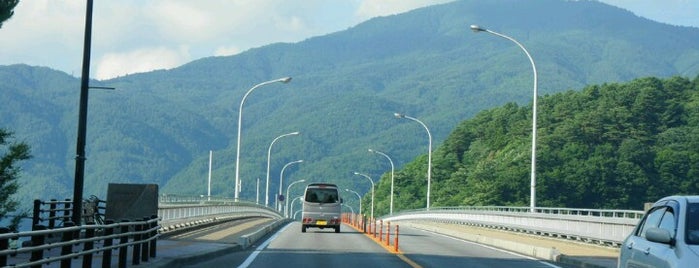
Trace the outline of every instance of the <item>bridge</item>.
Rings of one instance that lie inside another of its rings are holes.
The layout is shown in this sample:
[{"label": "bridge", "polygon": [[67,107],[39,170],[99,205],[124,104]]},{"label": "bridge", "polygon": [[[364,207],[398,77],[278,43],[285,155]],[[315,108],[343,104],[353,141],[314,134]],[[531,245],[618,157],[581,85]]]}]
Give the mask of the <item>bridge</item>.
[{"label": "bridge", "polygon": [[[588,267],[615,267],[617,249],[643,215],[643,211],[554,208],[502,207],[435,207],[428,209],[404,211],[372,220],[350,213],[345,214],[341,234],[326,233],[324,229],[300,236],[300,225],[271,208],[253,203],[228,200],[210,201],[195,197],[190,199],[160,200],[157,216],[146,217],[141,221],[117,223],[109,222],[105,225],[66,226],[54,229],[0,234],[0,266],[27,267],[38,267],[44,264],[57,267],[81,267],[172,266],[186,260],[194,267],[200,262],[225,255],[236,256],[241,265],[245,263],[242,257],[262,252],[261,246],[271,243],[268,237],[289,236],[291,247],[306,246],[284,253],[284,259],[300,258],[292,254],[330,250],[321,257],[342,259],[351,251],[357,255],[340,263],[356,263],[357,258],[376,258],[382,267],[393,267],[396,259],[387,256],[399,256],[396,266],[429,267],[475,259],[491,264],[500,261],[511,264],[512,258],[524,263],[526,267],[541,267],[542,263],[556,267],[571,267],[558,265],[584,264]],[[10,241],[30,240],[37,237],[61,237],[44,243],[12,247]],[[474,243],[493,250],[466,254],[454,249],[477,247],[467,243]],[[585,249],[584,257],[569,256],[569,251]],[[493,251],[504,250],[520,257],[502,257]],[[447,259],[442,254],[453,251]],[[374,248],[370,252],[360,253],[369,248]],[[205,234],[195,240],[190,237]],[[433,242],[433,247],[423,247]],[[320,248],[314,244],[323,242]],[[442,248],[449,244],[454,248]],[[75,235],[65,238],[66,233]],[[260,248],[251,253],[253,247]],[[383,263],[387,258],[392,262]]]}]

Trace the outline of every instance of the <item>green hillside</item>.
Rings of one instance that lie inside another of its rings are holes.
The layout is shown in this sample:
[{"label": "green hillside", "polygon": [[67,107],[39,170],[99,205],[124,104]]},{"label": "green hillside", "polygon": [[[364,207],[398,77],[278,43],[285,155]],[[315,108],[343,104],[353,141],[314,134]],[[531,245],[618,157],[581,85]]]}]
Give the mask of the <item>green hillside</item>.
[{"label": "green hillside", "polygon": [[[665,79],[644,78],[621,84],[613,83],[586,87],[581,91],[568,91],[544,97],[539,103],[537,151],[537,207],[550,207],[642,209],[645,202],[652,202],[666,195],[699,193],[699,75],[692,80],[679,77]],[[464,206],[483,205],[530,206],[531,107],[510,103],[503,106],[479,112],[474,118],[461,122],[440,147],[433,152],[433,173],[431,183],[431,206]],[[425,207],[427,157],[423,155],[395,174],[395,210]],[[376,195],[376,213],[383,214],[388,213],[390,186],[390,176],[384,173]]]},{"label": "green hillside", "polygon": [[[306,161],[285,171],[285,181],[301,179],[333,182],[365,194],[370,185],[352,171],[370,174],[376,181],[389,168],[384,158],[367,152],[370,147],[389,154],[399,168],[416,168],[409,163],[427,151],[424,130],[413,122],[393,118],[393,112],[400,112],[420,119],[428,125],[434,137],[434,149],[443,143],[458,124],[484,110],[502,106],[525,105],[531,102],[531,67],[520,49],[506,40],[485,33],[473,34],[468,25],[475,24],[508,34],[525,45],[537,62],[540,96],[584,88],[589,85],[630,81],[639,77],[693,77],[699,74],[699,29],[666,25],[640,18],[626,11],[596,2],[551,0],[529,1],[499,1],[462,1],[420,9],[407,13],[373,19],[346,30],[292,44],[274,44],[250,50],[235,56],[204,58],[173,69],[131,75],[105,81],[91,81],[92,85],[116,87],[115,91],[90,91],[86,149],[85,194],[105,195],[108,182],[158,183],[162,193],[197,195],[206,194],[209,149],[214,151],[212,195],[232,197],[233,193],[238,107],[243,94],[256,83],[287,76],[293,77],[292,83],[268,85],[253,92],[245,102],[240,172],[243,183],[242,199],[255,200],[256,178],[265,179],[268,145],[276,136],[293,131],[303,132],[300,136],[286,138],[275,144],[272,160],[270,189],[277,189],[280,170],[285,163],[301,159]],[[32,146],[33,159],[24,164],[21,200],[72,197],[79,86],[79,79],[47,68],[22,65],[0,66],[0,101],[3,105],[0,126],[9,129]],[[413,198],[424,194],[418,182],[409,191],[403,190],[402,198],[421,205],[425,203]],[[491,201],[518,204],[528,189],[506,201],[484,199],[465,202],[483,204]],[[599,205],[586,199],[549,201],[586,207]],[[435,204],[458,204],[454,201],[434,199]],[[621,200],[611,204],[627,205],[635,202]],[[528,130],[523,130],[522,142],[525,147]],[[435,169],[436,187],[441,180]],[[523,109],[518,116],[526,117]]]}]

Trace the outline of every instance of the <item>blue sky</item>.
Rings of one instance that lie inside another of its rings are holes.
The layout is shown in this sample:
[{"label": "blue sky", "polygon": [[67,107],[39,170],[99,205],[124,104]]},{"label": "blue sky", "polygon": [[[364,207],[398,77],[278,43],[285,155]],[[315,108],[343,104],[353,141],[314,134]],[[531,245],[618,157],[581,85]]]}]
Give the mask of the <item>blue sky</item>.
[{"label": "blue sky", "polygon": [[[91,64],[91,78],[106,79],[123,75],[160,69],[169,69],[203,57],[233,55],[249,49],[277,42],[297,42],[312,37],[344,30],[373,17],[395,14],[426,6],[445,3],[452,0],[197,0],[119,0],[94,0]],[[22,63],[37,66],[46,66],[79,77],[81,70],[86,1],[70,0],[23,0],[15,9],[15,15],[3,24],[0,34],[0,65]],[[699,27],[699,0],[600,0],[605,3],[626,9],[642,17],[673,25]]]}]

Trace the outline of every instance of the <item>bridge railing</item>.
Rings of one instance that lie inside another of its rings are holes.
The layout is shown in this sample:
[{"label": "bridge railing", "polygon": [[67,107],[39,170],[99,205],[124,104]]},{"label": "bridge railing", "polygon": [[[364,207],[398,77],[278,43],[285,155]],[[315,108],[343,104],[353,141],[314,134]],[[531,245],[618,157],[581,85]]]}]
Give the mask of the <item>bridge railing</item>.
[{"label": "bridge railing", "polygon": [[385,221],[430,221],[462,224],[487,227],[563,238],[618,247],[643,216],[644,211],[624,210],[577,209],[565,208],[537,208],[533,211],[528,207],[512,207],[484,206],[482,207],[443,207],[405,211],[380,218]]},{"label": "bridge railing", "polygon": [[[158,215],[130,222],[124,221],[117,223],[110,219],[104,224],[88,224],[76,226],[71,222],[65,222],[50,229],[43,225],[36,225],[32,231],[18,232],[10,232],[8,228],[0,227],[0,267],[10,266],[19,267],[38,267],[43,264],[60,262],[61,267],[70,267],[71,261],[82,257],[82,267],[91,267],[93,255],[101,255],[102,267],[111,267],[112,250],[119,251],[118,263],[120,267],[130,260],[131,264],[136,265],[142,262],[148,262],[149,257],[155,257],[155,247],[158,236],[164,232],[199,227],[224,221],[247,217],[266,217],[278,219],[283,217],[276,210],[251,202],[234,202],[229,199],[215,199],[180,196],[159,201]],[[131,256],[128,256],[128,247],[133,249]]]}]

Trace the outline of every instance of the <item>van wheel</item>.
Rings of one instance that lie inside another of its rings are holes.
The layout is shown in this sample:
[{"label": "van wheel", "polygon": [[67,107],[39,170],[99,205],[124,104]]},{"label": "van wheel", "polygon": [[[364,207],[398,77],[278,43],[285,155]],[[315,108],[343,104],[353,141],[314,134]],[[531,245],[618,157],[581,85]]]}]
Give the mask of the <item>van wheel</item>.
[{"label": "van wheel", "polygon": [[335,233],[340,233],[340,227],[338,226],[336,227],[335,228]]},{"label": "van wheel", "polygon": [[306,231],[306,226],[302,226],[301,232],[302,231],[304,234]]}]

